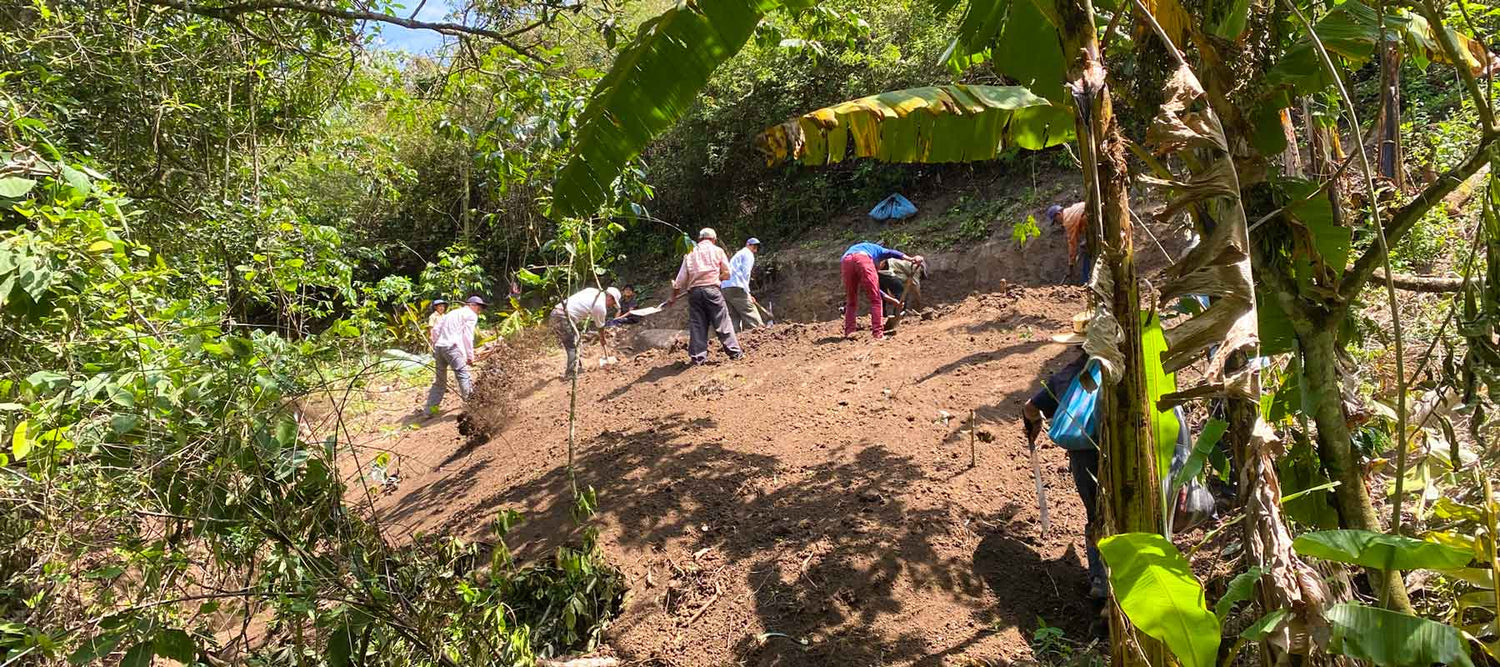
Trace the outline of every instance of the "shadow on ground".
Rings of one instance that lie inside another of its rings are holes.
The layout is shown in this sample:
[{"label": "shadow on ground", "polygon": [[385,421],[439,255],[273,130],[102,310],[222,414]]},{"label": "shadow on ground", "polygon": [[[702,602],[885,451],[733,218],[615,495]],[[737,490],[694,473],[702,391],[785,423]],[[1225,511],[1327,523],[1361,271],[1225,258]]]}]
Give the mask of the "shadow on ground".
[{"label": "shadow on ground", "polygon": [[[670,541],[696,551],[707,548],[729,562],[749,561],[746,579],[734,589],[747,591],[759,626],[786,636],[758,636],[747,631],[727,631],[736,656],[749,665],[873,665],[885,661],[936,665],[997,630],[1018,626],[1028,637],[1041,617],[1072,632],[1083,612],[1052,601],[1077,597],[1085,577],[1074,553],[1054,561],[1041,561],[1034,547],[1001,531],[986,536],[971,561],[942,554],[934,547],[958,529],[948,508],[907,506],[900,491],[934,479],[914,462],[870,441],[828,449],[821,464],[790,466],[770,457],[724,448],[715,420],[674,413],[627,432],[605,430],[583,440],[576,467],[578,483],[597,490],[600,522],[613,528],[617,543],[643,551]],[[547,557],[560,536],[577,534],[570,515],[572,501],[566,468],[559,465],[536,479],[486,495],[477,504],[448,515],[447,499],[471,494],[472,470],[460,470],[412,494],[391,512],[396,517],[416,511],[448,518],[436,532],[473,533],[503,508],[534,508],[506,540],[521,558]],[[914,613],[912,590],[949,590],[975,602],[962,637],[937,640],[915,625],[895,636],[874,630],[876,619]],[[1001,600],[997,610],[983,604],[987,590]],[[653,656],[621,656],[633,661]]]}]

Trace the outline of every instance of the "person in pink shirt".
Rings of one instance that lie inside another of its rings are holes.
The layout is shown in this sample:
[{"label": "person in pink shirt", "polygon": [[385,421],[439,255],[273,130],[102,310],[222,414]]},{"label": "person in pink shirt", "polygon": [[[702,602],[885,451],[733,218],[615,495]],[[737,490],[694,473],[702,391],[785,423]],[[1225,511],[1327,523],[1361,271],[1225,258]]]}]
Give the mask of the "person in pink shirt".
[{"label": "person in pink shirt", "polygon": [[699,240],[693,250],[684,256],[678,273],[672,284],[672,293],[666,305],[673,304],[683,291],[688,293],[689,325],[689,343],[688,348],[691,364],[698,365],[707,362],[708,330],[712,326],[730,359],[736,360],[744,356],[732,326],[729,310],[719,285],[731,275],[727,254],[716,243],[716,232],[711,228],[704,228],[699,233]]}]

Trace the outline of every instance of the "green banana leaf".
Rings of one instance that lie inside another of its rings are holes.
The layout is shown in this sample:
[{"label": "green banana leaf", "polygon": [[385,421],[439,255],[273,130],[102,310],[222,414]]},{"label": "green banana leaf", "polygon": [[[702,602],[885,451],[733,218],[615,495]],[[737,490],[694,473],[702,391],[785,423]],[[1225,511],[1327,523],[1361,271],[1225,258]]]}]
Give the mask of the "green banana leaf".
[{"label": "green banana leaf", "polygon": [[1177,474],[1171,477],[1168,488],[1170,493],[1181,487],[1201,474],[1206,466],[1210,456],[1216,449],[1219,442],[1228,429],[1228,423],[1218,419],[1210,419],[1203,427],[1199,434],[1189,457]]},{"label": "green banana leaf", "polygon": [[1063,53],[1057,28],[1034,0],[1014,0],[1005,25],[998,40],[991,45],[994,70],[1027,87],[1035,93],[1072,112],[1071,100],[1064,88],[1067,63]]},{"label": "green banana leaf", "polygon": [[1213,667],[1221,640],[1219,619],[1207,608],[1202,586],[1192,573],[1190,566],[1172,543],[1160,535],[1144,533],[1126,533],[1107,537],[1099,542],[1099,550],[1108,566],[1115,597],[1129,621],[1142,632],[1163,642],[1185,667]]},{"label": "green banana leaf", "polygon": [[[1146,382],[1151,425],[1156,447],[1159,479],[1168,480],[1170,473],[1170,466],[1179,434],[1180,424],[1173,409],[1161,410],[1156,407],[1162,396],[1176,392],[1177,388],[1175,373],[1166,372],[1161,363],[1162,356],[1168,349],[1158,312],[1143,312],[1142,337],[1143,356],[1145,360]],[[1171,512],[1170,499],[1174,488],[1169,484],[1163,486],[1164,510]]]},{"label": "green banana leaf", "polygon": [[1330,652],[1367,661],[1382,667],[1429,667],[1434,664],[1455,665],[1461,667],[1473,667],[1464,639],[1458,628],[1422,618],[1352,603],[1342,603],[1328,609],[1326,616],[1332,631]]},{"label": "green banana leaf", "polygon": [[788,4],[780,0],[714,0],[710,2],[681,2],[642,24],[633,42],[620,52],[607,75],[599,81],[579,121],[573,153],[553,184],[553,214],[563,217],[590,216],[608,201],[611,189],[628,162],[637,157],[654,138],[674,124],[693,104],[715,70],[743,48],[766,12]]},{"label": "green banana leaf", "polygon": [[1000,33],[1012,0],[970,0],[956,34],[941,59],[955,75],[961,74],[970,67],[981,64],[988,59],[988,47]]},{"label": "green banana leaf", "polygon": [[757,143],[770,165],[793,158],[805,165],[825,165],[842,161],[852,140],[854,156],[900,163],[970,162],[994,159],[1007,145],[1036,150],[1072,140],[1074,124],[1068,111],[1018,86],[974,86],[958,84],[893,91],[842,103],[801,115],[764,131]]},{"label": "green banana leaf", "polygon": [[1063,85],[1066,79],[1066,65],[1056,27],[1034,0],[970,0],[963,19],[942,60],[956,76],[989,60],[995,71],[1018,82],[1037,94],[1063,107],[1068,107]]},{"label": "green banana leaf", "polygon": [[1301,555],[1385,570],[1431,569],[1448,570],[1465,568],[1473,557],[1473,553],[1447,546],[1406,537],[1361,530],[1331,530],[1308,533],[1298,537],[1293,543],[1294,550]]}]

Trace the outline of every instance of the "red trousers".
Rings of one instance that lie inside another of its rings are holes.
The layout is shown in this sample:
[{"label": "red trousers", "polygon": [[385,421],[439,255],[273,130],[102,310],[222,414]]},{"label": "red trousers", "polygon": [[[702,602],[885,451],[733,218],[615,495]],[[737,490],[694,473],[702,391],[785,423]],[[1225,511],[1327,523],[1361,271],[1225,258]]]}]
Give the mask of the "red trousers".
[{"label": "red trousers", "polygon": [[862,253],[854,253],[842,257],[841,270],[846,297],[844,335],[851,335],[856,329],[856,314],[858,303],[858,293],[862,289],[870,303],[873,337],[879,339],[883,337],[883,301],[880,293],[876,267],[872,258]]}]

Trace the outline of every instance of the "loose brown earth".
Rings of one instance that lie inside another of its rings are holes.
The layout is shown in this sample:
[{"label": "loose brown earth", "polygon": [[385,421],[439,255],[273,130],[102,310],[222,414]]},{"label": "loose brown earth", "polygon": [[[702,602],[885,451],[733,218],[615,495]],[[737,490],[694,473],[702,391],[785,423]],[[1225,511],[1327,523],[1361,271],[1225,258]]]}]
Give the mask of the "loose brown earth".
[{"label": "loose brown earth", "polygon": [[[1019,419],[1022,404],[1069,351],[1048,338],[1063,331],[1084,298],[1081,287],[1010,288],[942,307],[926,322],[909,318],[891,340],[841,340],[839,322],[779,325],[743,336],[747,357],[729,363],[716,348],[707,367],[687,367],[684,351],[650,351],[583,375],[578,396],[576,471],[580,483],[597,489],[602,547],[628,577],[631,589],[623,612],[607,632],[605,648],[629,664],[696,665],[939,665],[1000,664],[1032,657],[1028,641],[1041,620],[1083,639],[1094,612],[1086,601],[1081,539],[1084,516],[1061,450],[1046,445],[1041,453],[1053,524],[1049,534],[1040,534],[1034,484]],[[544,557],[572,531],[567,473],[568,385],[556,378],[563,362],[554,352],[526,368],[486,369],[512,373],[514,417],[497,437],[468,439],[458,433],[460,406],[453,404],[444,416],[368,437],[367,445],[396,454],[404,480],[375,506],[386,527],[409,536],[442,532],[493,540],[489,525],[499,509],[517,509],[529,519],[507,542],[525,557]],[[977,466],[970,466],[970,409],[977,414]]]}]

